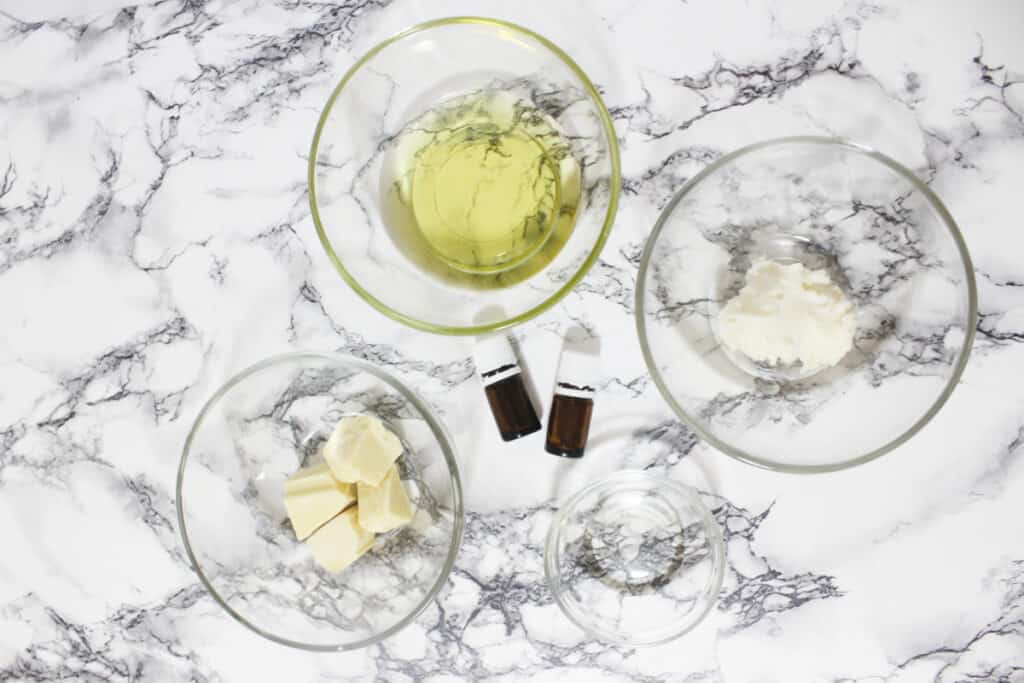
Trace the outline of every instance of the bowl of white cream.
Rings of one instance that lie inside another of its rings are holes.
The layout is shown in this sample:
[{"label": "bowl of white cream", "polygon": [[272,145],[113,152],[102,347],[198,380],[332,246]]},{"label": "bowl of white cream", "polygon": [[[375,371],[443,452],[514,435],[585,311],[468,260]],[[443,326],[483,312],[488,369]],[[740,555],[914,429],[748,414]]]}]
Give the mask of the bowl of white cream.
[{"label": "bowl of white cream", "polygon": [[972,264],[960,231],[938,197],[912,172],[883,154],[849,142],[830,138],[800,137],[762,142],[723,156],[685,184],[665,207],[649,239],[641,261],[636,292],[636,318],[643,354],[656,385],[678,417],[716,448],[747,463],[784,471],[813,472],[836,470],[867,462],[894,449],[921,429],[943,406],[964,370],[973,339],[978,306]]}]

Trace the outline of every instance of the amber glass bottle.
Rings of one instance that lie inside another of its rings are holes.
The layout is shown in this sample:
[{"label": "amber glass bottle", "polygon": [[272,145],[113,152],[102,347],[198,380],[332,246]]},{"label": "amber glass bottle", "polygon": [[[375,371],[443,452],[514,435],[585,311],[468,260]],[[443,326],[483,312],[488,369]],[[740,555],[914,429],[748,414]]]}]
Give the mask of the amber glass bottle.
[{"label": "amber glass bottle", "polygon": [[541,427],[536,411],[526,389],[521,368],[511,345],[504,335],[496,335],[479,339],[474,352],[475,365],[484,385],[486,395],[491,411],[503,440],[510,441],[538,431]]},{"label": "amber glass bottle", "polygon": [[596,360],[592,355],[566,349],[561,356],[549,419],[545,449],[551,454],[573,458],[582,457],[586,447],[593,410],[595,389],[594,380]]}]

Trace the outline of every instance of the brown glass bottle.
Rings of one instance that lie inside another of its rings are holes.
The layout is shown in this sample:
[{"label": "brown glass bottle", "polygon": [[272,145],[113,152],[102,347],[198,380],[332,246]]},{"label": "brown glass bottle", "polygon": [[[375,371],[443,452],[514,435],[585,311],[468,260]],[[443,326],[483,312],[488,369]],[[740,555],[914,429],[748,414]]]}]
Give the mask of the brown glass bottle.
[{"label": "brown glass bottle", "polygon": [[564,350],[560,359],[557,379],[549,418],[545,449],[548,453],[571,458],[582,457],[586,447],[593,410],[595,393],[594,380],[596,357],[573,350]]},{"label": "brown glass bottle", "polygon": [[583,457],[587,441],[594,403],[592,398],[584,398],[577,395],[571,396],[559,393],[557,388],[553,399],[549,418],[545,449],[548,453],[571,458]]},{"label": "brown glass bottle", "polygon": [[521,372],[484,387],[486,396],[503,441],[511,441],[540,430],[541,425],[525,387]]},{"label": "brown glass bottle", "polygon": [[503,335],[479,339],[474,355],[478,372],[484,385],[486,397],[500,434],[504,441],[514,440],[540,430],[541,425],[524,383],[522,372],[510,343]]}]

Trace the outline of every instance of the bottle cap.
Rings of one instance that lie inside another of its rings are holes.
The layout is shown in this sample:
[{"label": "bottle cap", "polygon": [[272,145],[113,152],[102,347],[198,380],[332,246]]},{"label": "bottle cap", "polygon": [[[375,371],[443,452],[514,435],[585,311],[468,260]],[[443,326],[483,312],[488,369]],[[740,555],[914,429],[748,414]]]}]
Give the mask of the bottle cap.
[{"label": "bottle cap", "polygon": [[506,336],[499,334],[478,338],[473,353],[475,366],[485,386],[487,386],[513,375],[521,372],[515,353]]},{"label": "bottle cap", "polygon": [[555,389],[555,394],[563,395],[580,398],[592,398],[595,394],[598,375],[598,359],[595,355],[573,350],[564,350],[560,358]]}]

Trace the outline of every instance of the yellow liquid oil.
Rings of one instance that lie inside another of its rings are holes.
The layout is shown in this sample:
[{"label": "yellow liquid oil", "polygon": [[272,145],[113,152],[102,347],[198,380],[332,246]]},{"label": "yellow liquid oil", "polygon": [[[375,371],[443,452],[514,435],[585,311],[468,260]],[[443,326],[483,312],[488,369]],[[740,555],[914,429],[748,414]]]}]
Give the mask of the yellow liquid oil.
[{"label": "yellow liquid oil", "polygon": [[493,124],[479,125],[469,124],[444,133],[421,150],[413,164],[412,209],[420,231],[439,257],[454,268],[468,272],[491,272],[513,267],[536,253],[550,234],[556,209],[559,203],[558,170],[539,140],[515,127],[503,130]]},{"label": "yellow liquid oil", "polygon": [[422,268],[455,284],[479,288],[508,286],[535,274],[556,256],[571,232],[580,198],[580,171],[568,144],[550,119],[529,102],[502,91],[486,91],[444,101],[405,127],[384,169],[385,219],[398,247]]}]

